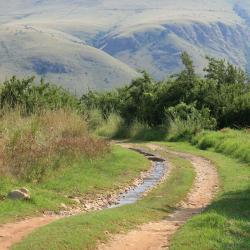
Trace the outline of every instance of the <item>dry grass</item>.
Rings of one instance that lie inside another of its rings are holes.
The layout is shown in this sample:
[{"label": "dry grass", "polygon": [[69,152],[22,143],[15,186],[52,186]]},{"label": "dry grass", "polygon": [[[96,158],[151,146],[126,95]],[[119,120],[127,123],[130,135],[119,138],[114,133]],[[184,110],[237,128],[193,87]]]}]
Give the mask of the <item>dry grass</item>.
[{"label": "dry grass", "polygon": [[8,174],[20,178],[25,178],[31,181],[39,181],[48,170],[55,166],[59,159],[67,155],[76,156],[82,154],[89,158],[94,158],[104,154],[109,151],[109,146],[106,141],[94,138],[88,134],[87,125],[84,119],[76,113],[69,111],[60,110],[58,111],[47,111],[39,115],[34,115],[23,118],[19,111],[9,112],[5,114],[1,117],[0,124],[0,170],[2,174]]}]

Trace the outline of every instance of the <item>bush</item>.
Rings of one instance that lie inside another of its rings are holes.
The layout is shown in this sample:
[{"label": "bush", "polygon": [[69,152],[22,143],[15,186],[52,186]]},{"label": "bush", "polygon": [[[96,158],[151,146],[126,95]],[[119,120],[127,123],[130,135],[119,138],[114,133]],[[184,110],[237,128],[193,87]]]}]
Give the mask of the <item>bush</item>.
[{"label": "bush", "polygon": [[102,121],[96,129],[95,132],[98,136],[100,136],[108,138],[112,138],[123,137],[122,134],[123,133],[121,129],[125,128],[124,127],[124,123],[122,118],[118,115],[114,113],[112,113],[106,118],[108,119],[102,119]]},{"label": "bush", "polygon": [[216,120],[210,116],[210,111],[206,108],[199,110],[195,108],[195,104],[188,105],[184,103],[180,103],[174,107],[172,107],[166,110],[167,115],[170,116],[171,120],[168,139],[173,141],[184,140],[191,140],[192,137],[204,129],[214,129],[216,126]]},{"label": "bush", "polygon": [[36,113],[43,110],[54,110],[63,108],[80,109],[80,102],[76,97],[63,88],[44,82],[42,78],[39,84],[34,83],[36,78],[32,77],[25,79],[18,79],[15,77],[13,77],[9,80],[4,82],[0,88],[0,105],[1,109],[7,107],[10,109],[16,109],[17,107],[21,107],[24,114],[29,114]]},{"label": "bush", "polygon": [[0,125],[0,139],[1,137],[0,148],[2,153],[1,158],[2,172],[18,178],[26,179],[28,181],[41,181],[46,174],[53,168],[57,168],[61,158],[68,156],[75,157],[80,154],[84,155],[88,158],[94,158],[102,155],[109,151],[109,147],[108,143],[102,140],[91,137],[88,133],[86,121],[74,111],[69,111],[59,110],[57,111],[46,111],[41,114],[35,114],[25,117],[22,116],[19,111],[14,111],[4,115],[1,120]]}]

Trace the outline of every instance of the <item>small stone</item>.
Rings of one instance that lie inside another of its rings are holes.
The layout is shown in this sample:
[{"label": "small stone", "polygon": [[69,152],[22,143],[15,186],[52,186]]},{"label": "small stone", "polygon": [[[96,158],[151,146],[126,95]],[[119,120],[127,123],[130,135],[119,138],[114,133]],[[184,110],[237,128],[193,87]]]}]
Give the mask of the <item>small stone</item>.
[{"label": "small stone", "polygon": [[78,204],[81,204],[81,202],[78,198],[74,198],[71,200]]},{"label": "small stone", "polygon": [[28,200],[30,199],[30,195],[23,192],[19,190],[15,190],[13,191],[8,194],[8,198],[12,200]]},{"label": "small stone", "polygon": [[87,210],[91,209],[91,205],[89,204],[84,204],[85,209]]},{"label": "small stone", "polygon": [[19,189],[20,191],[28,195],[30,195],[30,192],[27,188],[23,187]]},{"label": "small stone", "polygon": [[60,208],[63,209],[67,209],[68,207],[63,203],[61,203]]}]

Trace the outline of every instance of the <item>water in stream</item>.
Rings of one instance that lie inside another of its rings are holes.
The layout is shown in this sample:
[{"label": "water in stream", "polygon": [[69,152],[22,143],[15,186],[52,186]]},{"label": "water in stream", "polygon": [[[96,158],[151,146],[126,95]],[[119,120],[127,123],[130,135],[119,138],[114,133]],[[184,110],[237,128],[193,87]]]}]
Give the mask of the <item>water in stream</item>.
[{"label": "water in stream", "polygon": [[141,150],[135,150],[138,152],[144,154],[147,158],[153,162],[153,166],[151,171],[147,177],[143,179],[143,182],[134,188],[125,193],[120,195],[118,199],[117,204],[113,205],[112,205],[108,208],[113,208],[134,203],[143,197],[144,192],[145,193],[153,187],[155,187],[160,181],[166,172],[167,170],[167,166],[165,160],[148,153]]}]

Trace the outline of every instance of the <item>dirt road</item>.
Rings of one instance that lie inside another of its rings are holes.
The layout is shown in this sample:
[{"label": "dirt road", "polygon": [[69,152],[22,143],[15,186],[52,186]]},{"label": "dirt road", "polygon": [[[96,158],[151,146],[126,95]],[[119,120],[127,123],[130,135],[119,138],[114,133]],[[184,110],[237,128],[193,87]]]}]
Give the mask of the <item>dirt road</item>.
[{"label": "dirt road", "polygon": [[[196,172],[196,176],[193,188],[189,193],[186,199],[179,204],[179,208],[165,220],[158,223],[151,223],[142,226],[136,230],[132,231],[125,235],[120,235],[114,236],[112,240],[108,244],[99,246],[99,250],[149,250],[168,249],[171,237],[187,220],[196,214],[200,213],[212,200],[218,188],[218,176],[215,168],[210,161],[200,157],[189,154],[169,151],[170,152],[186,159],[190,160]],[[153,150],[167,150],[153,144],[146,145]]]},{"label": "dirt road", "polygon": [[[138,229],[130,232],[126,235],[117,235],[106,245],[101,245],[99,249],[102,250],[156,250],[168,247],[171,236],[191,217],[196,214],[201,212],[211,201],[218,187],[218,176],[215,167],[206,159],[188,154],[174,152],[170,152],[187,159],[191,161],[196,172],[196,177],[194,186],[188,195],[187,199],[180,204],[179,209],[169,216],[169,218],[158,223],[151,223],[142,226]],[[0,250],[10,249],[12,245],[20,241],[35,229],[46,225],[61,218],[60,216],[42,216],[42,217],[27,219],[19,222],[0,225]],[[151,144],[147,145],[153,150],[163,150],[159,146]],[[128,147],[133,145],[125,145]]]}]

